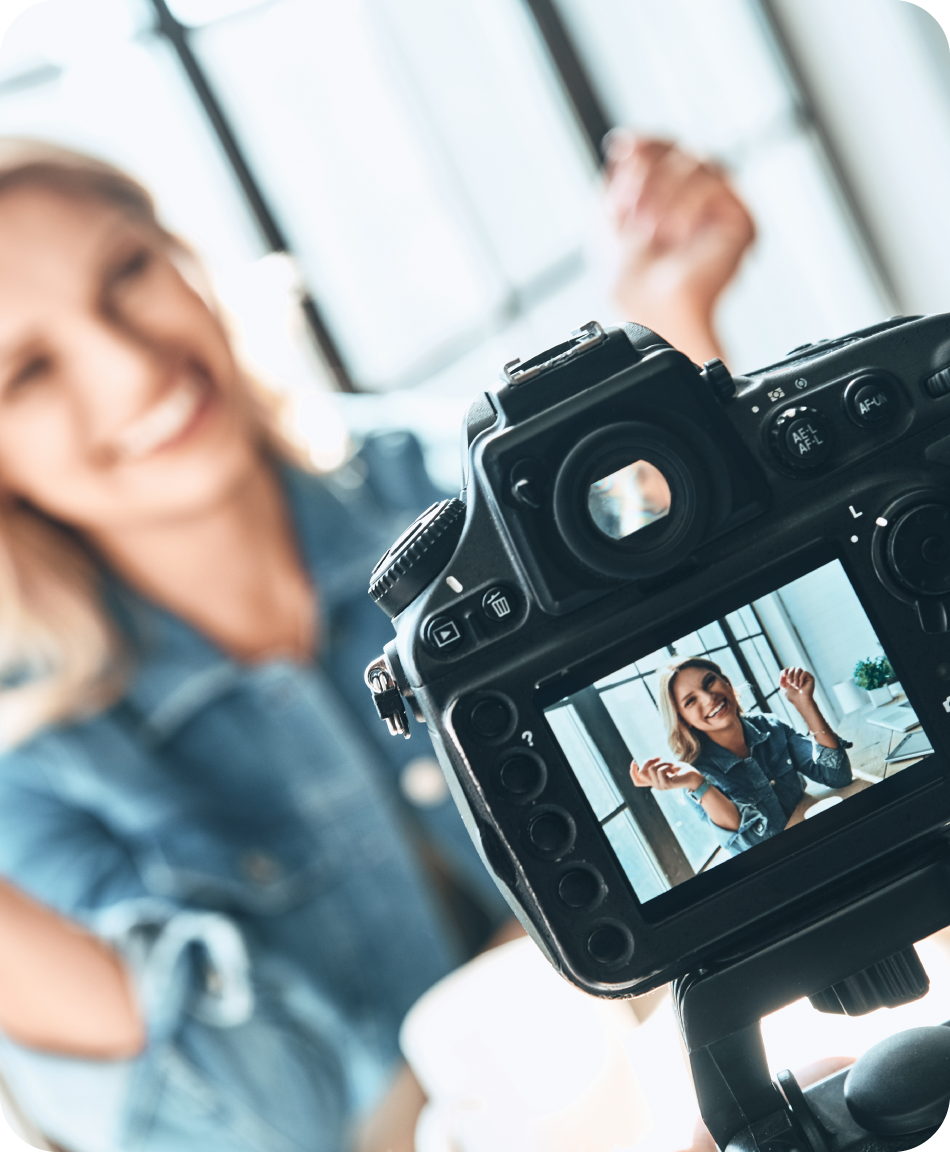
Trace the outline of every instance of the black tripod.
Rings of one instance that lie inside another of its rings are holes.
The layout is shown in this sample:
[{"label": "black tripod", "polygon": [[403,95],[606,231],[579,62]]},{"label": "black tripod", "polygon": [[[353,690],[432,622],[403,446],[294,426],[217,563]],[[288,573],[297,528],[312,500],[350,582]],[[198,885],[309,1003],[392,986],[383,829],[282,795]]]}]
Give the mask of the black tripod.
[{"label": "black tripod", "polygon": [[858,902],[791,934],[676,980],[673,991],[703,1119],[719,1148],[727,1152],[893,1152],[923,1144],[943,1123],[950,1101],[950,1026],[915,1028],[895,1035],[864,1054],[855,1065],[803,1090],[789,1071],[770,1076],[760,1029],[761,1017],[806,995],[818,1010],[854,1015],[910,1002],[926,994],[930,982],[911,944],[950,923],[950,860],[933,857]]}]

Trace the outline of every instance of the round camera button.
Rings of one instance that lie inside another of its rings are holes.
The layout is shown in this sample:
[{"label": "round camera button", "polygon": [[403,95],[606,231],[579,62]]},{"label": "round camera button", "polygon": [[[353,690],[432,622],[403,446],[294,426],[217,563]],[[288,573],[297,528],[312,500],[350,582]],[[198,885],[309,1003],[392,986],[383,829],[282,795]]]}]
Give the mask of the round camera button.
[{"label": "round camera button", "polygon": [[476,735],[489,740],[501,738],[507,734],[513,726],[515,717],[513,707],[501,697],[487,697],[475,702],[470,713],[470,724]]},{"label": "round camera button", "polygon": [[888,423],[896,414],[898,406],[898,394],[893,382],[885,377],[874,374],[865,374],[854,379],[847,386],[844,393],[845,409],[851,421],[860,427],[869,428],[879,427]]},{"label": "round camera button", "polygon": [[507,588],[501,585],[491,587],[485,592],[481,601],[481,609],[485,617],[491,624],[503,626],[512,622],[515,616],[515,601],[513,593]]},{"label": "round camera button", "polygon": [[605,923],[596,927],[589,936],[587,943],[588,952],[595,961],[605,966],[621,964],[633,954],[633,941],[628,929],[618,924]]},{"label": "round camera button", "polygon": [[557,858],[567,853],[573,845],[575,836],[574,820],[567,813],[555,808],[546,808],[533,813],[527,822],[527,836],[532,847],[543,856],[550,858]]},{"label": "round camera button", "polygon": [[565,905],[573,909],[584,909],[592,907],[602,897],[604,886],[601,877],[593,868],[573,868],[561,876],[558,885],[558,895]]},{"label": "round camera button", "polygon": [[920,549],[922,559],[929,564],[941,564],[945,562],[950,554],[950,542],[946,537],[936,536],[929,536],[922,541]]},{"label": "round camera button", "polygon": [[772,423],[769,438],[774,454],[786,465],[799,470],[808,470],[819,466],[827,460],[834,448],[834,437],[832,423],[824,414],[813,408],[801,406],[784,409]]},{"label": "round camera button", "polygon": [[546,779],[546,771],[544,763],[539,757],[525,752],[518,752],[507,757],[500,766],[498,779],[503,791],[521,800],[535,796],[542,789]]}]

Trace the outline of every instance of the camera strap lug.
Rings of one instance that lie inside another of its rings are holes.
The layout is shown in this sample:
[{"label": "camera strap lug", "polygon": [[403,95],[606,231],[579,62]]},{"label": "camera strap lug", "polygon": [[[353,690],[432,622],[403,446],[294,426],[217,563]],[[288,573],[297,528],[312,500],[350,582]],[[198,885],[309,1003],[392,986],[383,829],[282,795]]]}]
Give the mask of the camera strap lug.
[{"label": "camera strap lug", "polygon": [[387,657],[383,654],[369,664],[364,673],[364,681],[370,690],[374,704],[381,719],[386,722],[390,734],[394,736],[402,735],[408,740],[411,735],[403,700]]}]

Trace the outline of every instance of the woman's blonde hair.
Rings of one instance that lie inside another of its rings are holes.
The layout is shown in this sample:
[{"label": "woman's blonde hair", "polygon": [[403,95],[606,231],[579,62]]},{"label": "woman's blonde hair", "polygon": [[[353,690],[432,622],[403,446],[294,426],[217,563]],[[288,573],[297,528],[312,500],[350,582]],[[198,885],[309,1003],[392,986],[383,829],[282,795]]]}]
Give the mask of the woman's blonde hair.
[{"label": "woman's blonde hair", "polygon": [[[77,533],[27,502],[0,494],[0,746],[19,743],[47,724],[79,718],[104,708],[120,695],[131,664],[126,647],[101,599],[99,566]],[[92,157],[37,141],[0,138],[0,195],[18,188],[42,188],[73,199],[116,205],[160,236],[172,252],[200,266],[187,244],[163,228],[151,197],[143,186],[119,169]],[[243,395],[251,425],[263,449],[278,458],[300,458],[280,429],[279,403],[245,373]]]},{"label": "woman's blonde hair", "polygon": [[[713,672],[732,688],[738,700],[738,693],[727,676],[715,662],[703,657],[679,657],[657,670],[657,690],[660,714],[667,730],[667,742],[674,756],[686,763],[694,763],[701,749],[698,733],[685,720],[679,712],[674,694],[674,684],[680,672],[691,667]],[[740,715],[743,710],[739,704]]]}]

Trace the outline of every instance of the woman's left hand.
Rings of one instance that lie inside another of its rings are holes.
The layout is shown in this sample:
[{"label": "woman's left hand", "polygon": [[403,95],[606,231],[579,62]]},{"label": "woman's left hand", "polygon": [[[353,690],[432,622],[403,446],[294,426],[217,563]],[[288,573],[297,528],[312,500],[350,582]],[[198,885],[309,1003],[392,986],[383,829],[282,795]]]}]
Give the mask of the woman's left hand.
[{"label": "woman's left hand", "polygon": [[798,708],[803,704],[813,704],[815,689],[815,677],[806,669],[799,667],[782,669],[779,685],[786,697],[793,706]]}]

